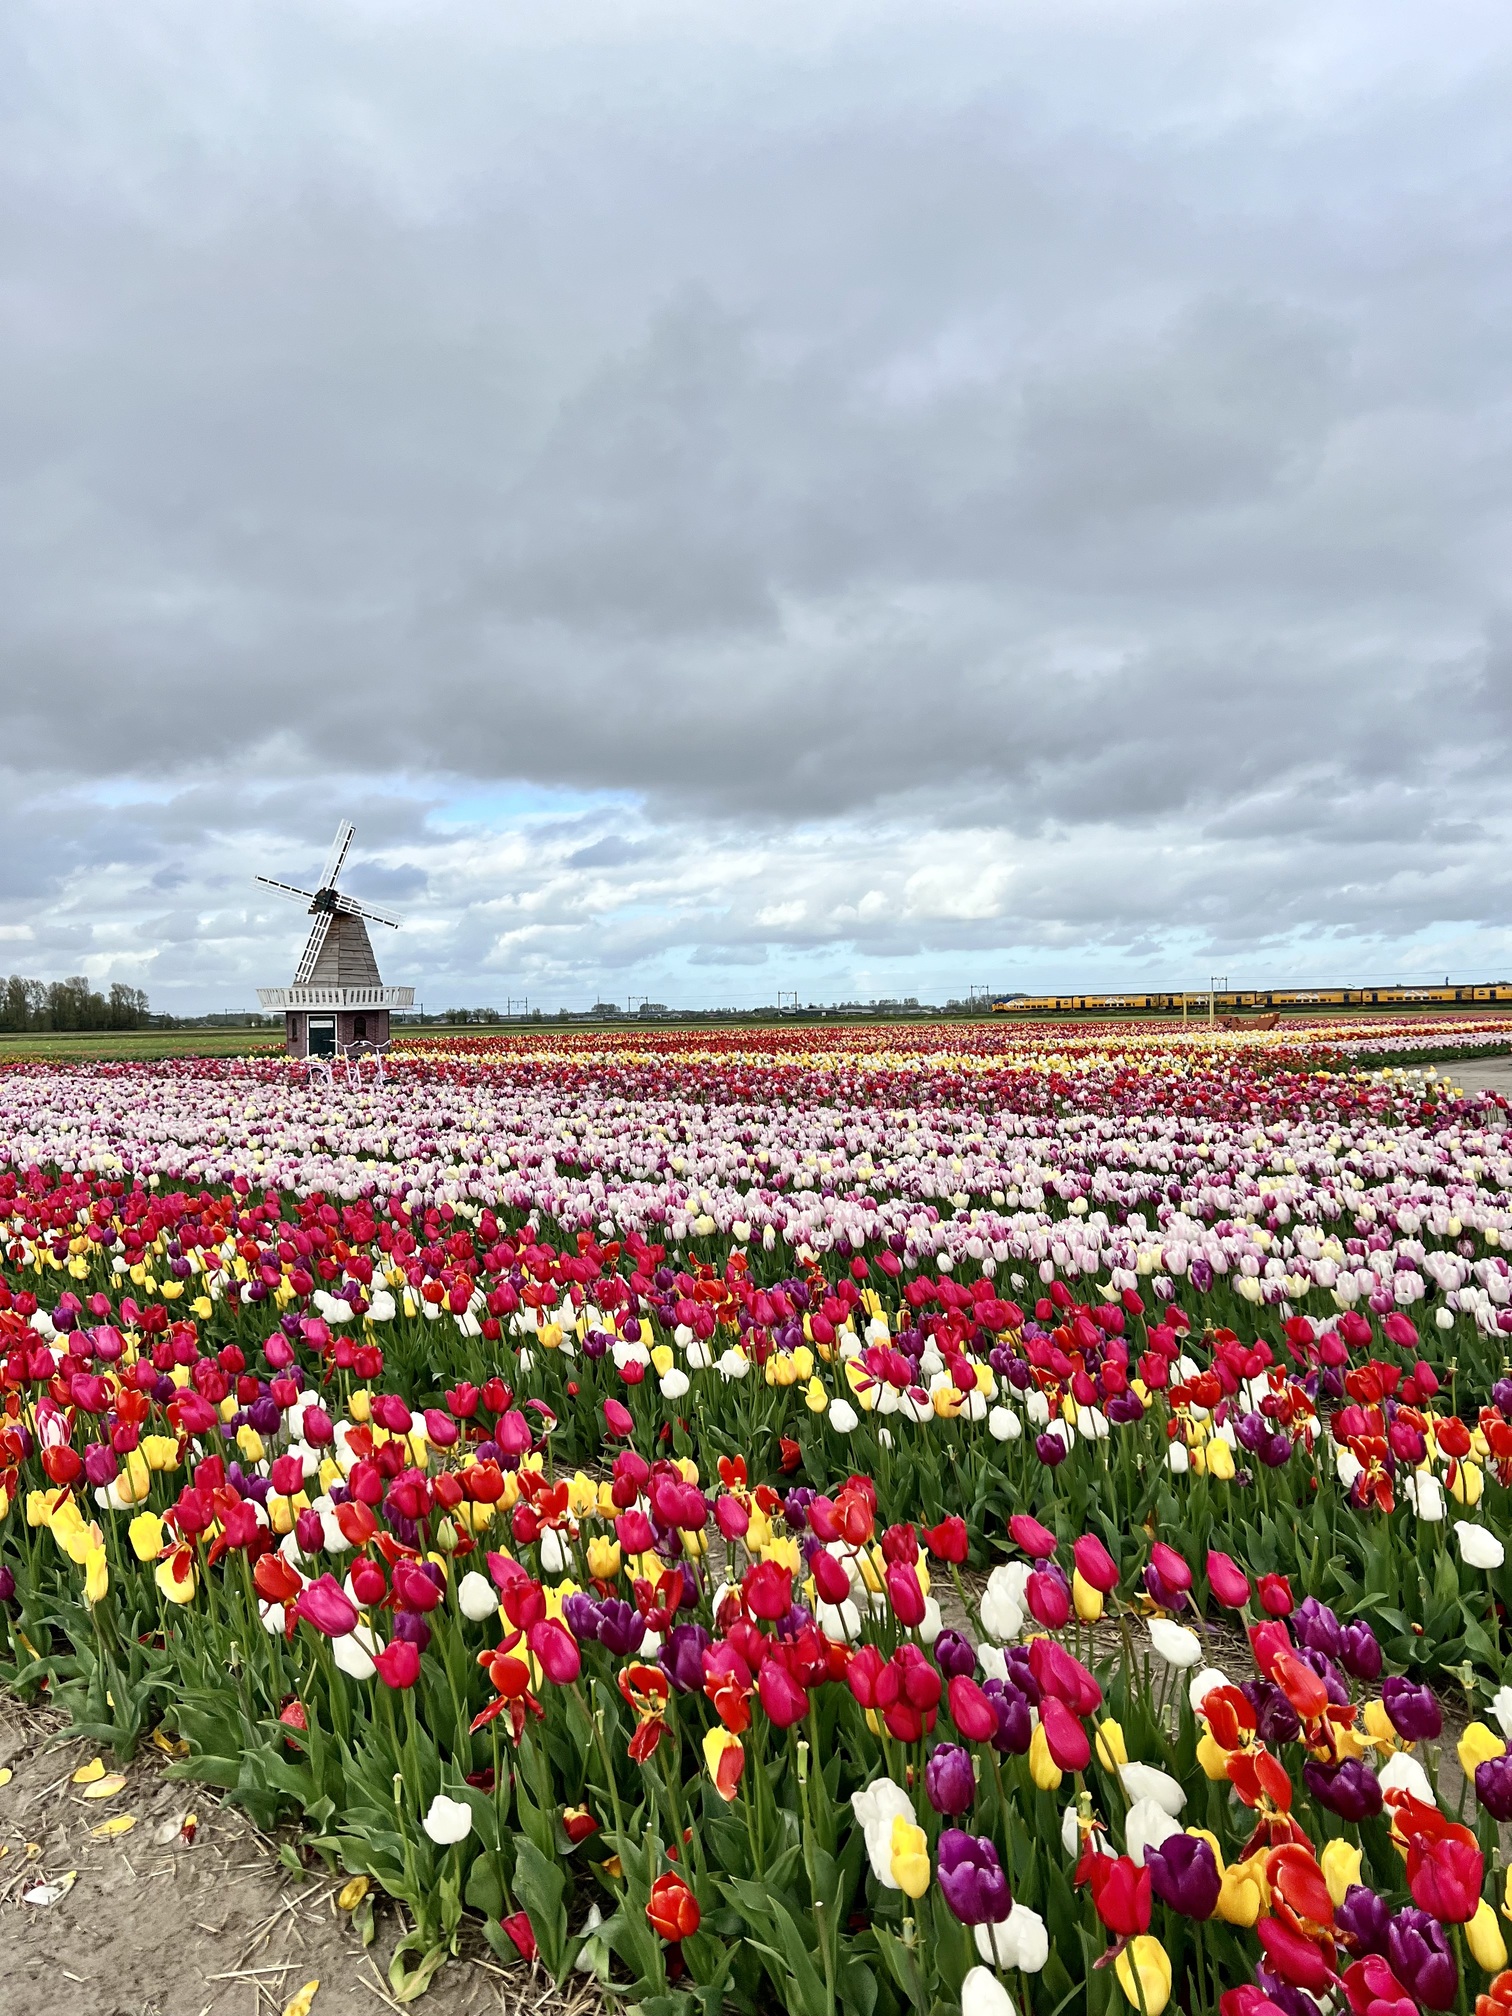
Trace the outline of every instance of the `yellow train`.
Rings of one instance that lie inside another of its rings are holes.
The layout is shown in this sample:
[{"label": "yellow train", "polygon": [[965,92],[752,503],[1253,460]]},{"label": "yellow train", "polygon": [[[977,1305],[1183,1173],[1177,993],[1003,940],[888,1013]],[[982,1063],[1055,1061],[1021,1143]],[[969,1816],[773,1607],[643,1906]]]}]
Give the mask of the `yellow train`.
[{"label": "yellow train", "polygon": [[[1457,985],[1215,991],[1211,997],[1214,1014],[1275,1011],[1318,1012],[1356,1008],[1470,1007],[1512,1005],[1512,982]],[[1004,997],[991,1002],[993,1013],[1019,1015],[1180,1013],[1207,1015],[1210,997],[1207,991]]]}]

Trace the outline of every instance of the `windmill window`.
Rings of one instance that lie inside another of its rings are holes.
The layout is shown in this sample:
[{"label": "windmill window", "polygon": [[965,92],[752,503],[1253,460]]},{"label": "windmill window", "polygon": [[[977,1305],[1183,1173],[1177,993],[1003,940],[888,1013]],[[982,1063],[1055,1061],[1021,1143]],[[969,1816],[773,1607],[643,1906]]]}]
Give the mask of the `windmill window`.
[{"label": "windmill window", "polygon": [[353,1041],[366,1041],[368,1036],[367,1021],[365,1014],[356,1014],[353,1021]]}]

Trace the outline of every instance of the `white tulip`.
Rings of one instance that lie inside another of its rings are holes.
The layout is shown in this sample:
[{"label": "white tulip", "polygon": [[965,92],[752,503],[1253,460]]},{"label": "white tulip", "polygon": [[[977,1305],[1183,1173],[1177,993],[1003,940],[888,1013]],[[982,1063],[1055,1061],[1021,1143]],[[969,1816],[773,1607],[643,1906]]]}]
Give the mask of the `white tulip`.
[{"label": "white tulip", "polygon": [[543,1573],[557,1575],[566,1572],[572,1560],[566,1540],[553,1527],[544,1527],[540,1535],[540,1559]]},{"label": "white tulip", "polygon": [[1000,1404],[991,1408],[987,1416],[987,1425],[989,1433],[994,1439],[1003,1442],[1019,1439],[1022,1434],[1022,1427],[1016,1414],[1006,1406]]},{"label": "white tulip", "polygon": [[1228,1676],[1220,1669],[1204,1666],[1189,1683],[1188,1698],[1194,1713],[1199,1712],[1207,1693],[1215,1687],[1231,1685]]},{"label": "white tulip", "polygon": [[1426,1523],[1440,1523],[1445,1515],[1445,1500],[1443,1490],[1437,1478],[1426,1470],[1408,1477],[1406,1484],[1407,1495],[1413,1503],[1419,1519]]},{"label": "white tulip", "polygon": [[[1008,1676],[1005,1655],[999,1647],[985,1641],[976,1647],[977,1664],[984,1678],[1006,1681]],[[1508,1695],[1512,1698],[1512,1689],[1507,1689]]]},{"label": "white tulip", "polygon": [[1390,1756],[1378,1774],[1382,1792],[1405,1791],[1429,1806],[1436,1806],[1437,1802],[1425,1770],[1416,1758],[1403,1751],[1397,1751]]},{"label": "white tulip", "polygon": [[1170,1619],[1153,1615],[1147,1622],[1153,1648],[1160,1658],[1173,1668],[1184,1669],[1196,1665],[1201,1656],[1201,1643],[1196,1633]]},{"label": "white tulip", "polygon": [[489,1578],[476,1571],[470,1571],[462,1577],[458,1589],[458,1600],[464,1616],[473,1621],[483,1621],[497,1613],[499,1603],[498,1594]]},{"label": "white tulip", "polygon": [[976,1926],[974,1936],[978,1952],[983,1960],[1001,1967],[1016,1967],[1030,1973],[1038,1972],[1045,1966],[1049,1953],[1048,1933],[1043,1918],[1036,1912],[1020,1903],[1014,1903],[1007,1919],[997,1924]]},{"label": "white tulip", "polygon": [[677,1366],[673,1367],[660,1377],[659,1385],[662,1396],[670,1400],[676,1400],[686,1396],[690,1388],[690,1381],[687,1373]]},{"label": "white tulip", "polygon": [[969,1970],[961,1984],[960,1999],[961,2016],[1014,2016],[1014,2006],[1005,1987],[988,1967],[978,1965]]},{"label": "white tulip", "polygon": [[372,1678],[376,1670],[372,1653],[375,1648],[373,1634],[366,1627],[359,1625],[354,1630],[331,1641],[332,1657],[337,1668],[349,1677],[360,1682]]},{"label": "white tulip", "polygon": [[1168,1454],[1168,1466],[1173,1475],[1183,1476],[1188,1473],[1190,1466],[1189,1453],[1185,1444],[1180,1441],[1175,1441],[1170,1444]]},{"label": "white tulip", "polygon": [[981,1601],[980,1612],[982,1627],[989,1637],[1001,1644],[1015,1639],[1024,1628],[1025,1613],[1021,1599],[1014,1591],[1007,1567],[1001,1566],[993,1570]]},{"label": "white tulip", "polygon": [[423,1828],[428,1837],[438,1845],[447,1846],[455,1844],[466,1838],[472,1827],[472,1814],[470,1806],[439,1793],[434,1798],[422,1821]]},{"label": "white tulip", "polygon": [[1176,1779],[1158,1768],[1132,1761],[1121,1767],[1119,1774],[1124,1791],[1131,1802],[1152,1802],[1173,1819],[1181,1814],[1186,1802],[1186,1793]]},{"label": "white tulip", "polygon": [[1137,1868],[1144,1866],[1146,1847],[1158,1847],[1173,1834],[1181,1831],[1178,1824],[1164,1808],[1152,1798],[1137,1798],[1131,1805],[1125,1821],[1125,1852]]},{"label": "white tulip", "polygon": [[1512,1686],[1504,1685],[1494,1696],[1491,1703],[1491,1710],[1504,1735],[1512,1741]]},{"label": "white tulip", "polygon": [[859,1417],[853,1406],[841,1397],[831,1402],[827,1412],[828,1424],[839,1433],[850,1434],[859,1424]]},{"label": "white tulip", "polygon": [[815,1605],[815,1620],[826,1639],[838,1643],[855,1643],[861,1635],[861,1623],[857,1605],[852,1600],[845,1600],[837,1606],[821,1601]]},{"label": "white tulip", "polygon": [[876,1879],[886,1888],[895,1890],[899,1887],[891,1869],[893,1821],[902,1817],[911,1825],[917,1824],[913,1805],[907,1793],[893,1781],[884,1776],[877,1779],[868,1787],[851,1795],[851,1803],[857,1820],[863,1829],[869,1861]]},{"label": "white tulip", "polygon": [[1505,1559],[1505,1550],[1501,1541],[1485,1527],[1477,1523],[1464,1520],[1455,1520],[1455,1531],[1462,1558],[1468,1567],[1489,1572],[1501,1568]]},{"label": "white tulip", "polygon": [[919,1636],[926,1647],[932,1647],[943,1629],[943,1618],[939,1604],[933,1596],[926,1596],[925,1601],[924,1614],[918,1627]]}]

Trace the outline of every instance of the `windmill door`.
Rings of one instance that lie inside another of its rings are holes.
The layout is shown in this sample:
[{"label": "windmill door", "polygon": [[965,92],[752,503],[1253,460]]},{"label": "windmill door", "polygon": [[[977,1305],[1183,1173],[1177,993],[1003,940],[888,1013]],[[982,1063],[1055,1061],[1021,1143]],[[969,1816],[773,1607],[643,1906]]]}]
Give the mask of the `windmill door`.
[{"label": "windmill door", "polygon": [[334,1057],[336,1050],[336,1017],[311,1015],[308,1024],[308,1051],[311,1056]]}]

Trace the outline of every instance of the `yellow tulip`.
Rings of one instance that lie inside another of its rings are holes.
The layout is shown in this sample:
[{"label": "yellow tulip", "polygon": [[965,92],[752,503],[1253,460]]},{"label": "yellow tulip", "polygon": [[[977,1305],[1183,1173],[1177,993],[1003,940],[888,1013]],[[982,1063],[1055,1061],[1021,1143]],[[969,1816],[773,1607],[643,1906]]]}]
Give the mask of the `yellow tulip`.
[{"label": "yellow tulip", "polygon": [[50,1523],[56,1493],[52,1490],[33,1490],[28,1492],[26,1500],[26,1518],[28,1526],[35,1528],[46,1526]]},{"label": "yellow tulip", "polygon": [[141,1438],[139,1449],[149,1469],[158,1472],[168,1472],[179,1467],[179,1447],[176,1437],[157,1435],[146,1435]]},{"label": "yellow tulip", "polygon": [[1077,1618],[1084,1623],[1095,1623],[1102,1617],[1104,1606],[1103,1593],[1086,1581],[1079,1569],[1074,1569],[1072,1583],[1073,1600]]},{"label": "yellow tulip", "polygon": [[1505,1878],[1504,1885],[1503,1902],[1501,1907],[1502,1915],[1512,1922],[1512,1866],[1509,1866]]},{"label": "yellow tulip", "polygon": [[1479,1466],[1467,1460],[1462,1460],[1455,1467],[1450,1489],[1455,1499],[1469,1508],[1480,1503],[1484,1488],[1484,1472]]},{"label": "yellow tulip", "polygon": [[1141,2016],[1160,2016],[1169,1999],[1172,1985],[1172,1965],[1161,1941],[1148,1934],[1141,1934],[1130,1940],[1116,1962],[1115,1971],[1121,1987],[1128,2001],[1141,2011]]},{"label": "yellow tulip", "polygon": [[1457,1746],[1457,1753],[1463,1773],[1468,1778],[1473,1778],[1476,1768],[1482,1763],[1506,1754],[1506,1741],[1481,1721],[1475,1721],[1466,1726]]},{"label": "yellow tulip", "polygon": [[1362,1717],[1367,1736],[1378,1749],[1389,1752],[1405,1747],[1392,1722],[1383,1701],[1378,1698],[1367,1703]]},{"label": "yellow tulip", "polygon": [[85,1601],[92,1606],[102,1600],[109,1588],[109,1577],[106,1553],[102,1544],[90,1548],[84,1563],[86,1573],[85,1588]]},{"label": "yellow tulip", "polygon": [[349,1397],[347,1403],[347,1412],[352,1420],[359,1423],[366,1423],[370,1420],[372,1396],[369,1389],[361,1388],[354,1391]]},{"label": "yellow tulip", "polygon": [[149,1494],[151,1487],[151,1474],[147,1460],[140,1447],[128,1453],[123,1464],[114,1481],[112,1488],[123,1506],[142,1502]]},{"label": "yellow tulip", "polygon": [[589,1572],[597,1580],[608,1582],[617,1578],[620,1571],[622,1555],[619,1543],[605,1535],[597,1535],[589,1540],[586,1552]]},{"label": "yellow tulip", "polygon": [[964,1396],[953,1384],[937,1388],[931,1396],[934,1413],[939,1419],[952,1420],[957,1419],[964,1403]]},{"label": "yellow tulip", "polygon": [[1244,1862],[1230,1865],[1224,1873],[1215,1914],[1226,1922],[1242,1928],[1249,1928],[1254,1926],[1267,1899],[1267,1886],[1264,1874],[1265,1851],[1261,1851]]},{"label": "yellow tulip", "polygon": [[1053,1792],[1059,1788],[1063,1775],[1050,1753],[1048,1742],[1043,1726],[1037,1723],[1033,1732],[1029,1754],[1029,1768],[1035,1784],[1039,1789]]},{"label": "yellow tulip", "polygon": [[1318,1860],[1332,1901],[1336,1908],[1343,1905],[1349,1887],[1361,1883],[1361,1849],[1341,1838],[1328,1842]]},{"label": "yellow tulip", "polygon": [[1213,1439],[1207,1446],[1206,1453],[1208,1474],[1222,1481],[1231,1481],[1235,1474],[1235,1462],[1232,1449],[1225,1439],[1219,1437]]},{"label": "yellow tulip", "polygon": [[197,1579],[192,1567],[182,1580],[176,1578],[174,1572],[176,1563],[174,1556],[160,1562],[155,1571],[155,1581],[160,1592],[168,1601],[181,1605],[189,1603],[194,1596]]},{"label": "yellow tulip", "polygon": [[155,1513],[145,1511],[138,1514],[130,1523],[128,1530],[128,1538],[137,1559],[144,1562],[156,1559],[163,1549],[164,1541],[164,1531],[161,1518]]},{"label": "yellow tulip", "polygon": [[598,1487],[595,1481],[580,1469],[569,1482],[568,1493],[568,1508],[573,1517],[582,1519],[595,1511],[598,1501]]},{"label": "yellow tulip", "polygon": [[825,1411],[829,1403],[829,1395],[821,1380],[815,1375],[808,1383],[805,1389],[805,1405],[810,1412],[820,1414]]},{"label": "yellow tulip", "polygon": [[917,1899],[927,1890],[930,1880],[930,1867],[926,1837],[922,1828],[898,1815],[893,1819],[890,1848],[890,1873],[901,1891],[910,1898]]},{"label": "yellow tulip", "polygon": [[1210,1732],[1205,1732],[1197,1743],[1197,1761],[1208,1779],[1215,1782],[1225,1782],[1228,1776],[1228,1753],[1213,1737]]},{"label": "yellow tulip", "polygon": [[1474,1915],[1465,1928],[1467,1943],[1476,1962],[1489,1975],[1494,1975],[1507,1966],[1508,1949],[1498,1926],[1496,1912],[1487,1900],[1481,1899]]},{"label": "yellow tulip", "polygon": [[738,1737],[717,1723],[705,1733],[702,1746],[706,1767],[717,1794],[728,1803],[733,1802],[738,1792],[740,1772],[743,1768],[743,1747]]},{"label": "yellow tulip", "polygon": [[660,1378],[672,1369],[675,1363],[675,1355],[671,1347],[665,1344],[655,1346],[650,1355],[652,1367]]},{"label": "yellow tulip", "polygon": [[1096,1739],[1096,1753],[1103,1768],[1111,1772],[1120,1770],[1129,1760],[1124,1734],[1120,1725],[1113,1717],[1107,1717],[1098,1727]]}]

